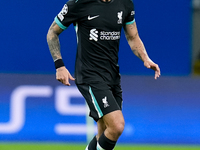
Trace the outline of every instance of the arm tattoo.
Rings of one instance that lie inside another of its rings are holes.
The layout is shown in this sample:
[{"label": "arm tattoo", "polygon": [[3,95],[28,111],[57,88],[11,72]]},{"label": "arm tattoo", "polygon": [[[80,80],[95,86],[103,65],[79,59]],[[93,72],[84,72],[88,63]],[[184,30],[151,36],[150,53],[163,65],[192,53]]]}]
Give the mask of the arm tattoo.
[{"label": "arm tattoo", "polygon": [[60,46],[59,38],[58,37],[59,33],[54,30],[54,26],[56,25],[55,21],[51,26],[48,32],[47,39],[48,44],[50,52],[54,61],[58,60],[56,59],[61,59]]},{"label": "arm tattoo", "polygon": [[135,33],[131,35],[128,33],[126,32],[131,32],[136,29],[137,29],[136,26],[136,24],[134,23],[132,24],[130,24],[128,28],[130,28],[128,30],[130,31],[127,31],[126,27],[125,29],[125,33],[127,40],[127,41],[132,40],[134,40],[135,37],[138,36],[138,32],[133,32]]}]

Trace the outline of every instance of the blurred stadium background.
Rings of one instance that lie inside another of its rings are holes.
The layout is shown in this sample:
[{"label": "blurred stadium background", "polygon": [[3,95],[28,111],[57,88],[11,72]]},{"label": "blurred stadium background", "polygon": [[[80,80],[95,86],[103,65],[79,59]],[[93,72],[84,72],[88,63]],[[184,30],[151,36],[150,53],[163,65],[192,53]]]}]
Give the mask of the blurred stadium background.
[{"label": "blurred stadium background", "polygon": [[[153,79],[154,72],[145,68],[140,60],[133,55],[127,43],[123,34],[122,35],[119,56],[119,62],[122,78],[122,82],[124,102],[123,112],[125,117],[126,123],[125,131],[119,140],[119,145],[129,145],[128,149],[199,149],[200,139],[200,44],[200,0],[156,0],[152,1],[140,0],[134,0],[135,6],[137,24],[140,36],[144,42],[149,55],[160,66],[162,76],[157,80]],[[0,71],[0,149],[4,150],[21,149],[39,149],[61,150],[67,148],[73,150],[73,146],[80,144],[85,144],[74,149],[84,149],[90,134],[95,132],[93,123],[86,118],[87,110],[83,99],[73,83],[71,87],[67,87],[63,86],[55,80],[55,72],[54,65],[47,46],[46,39],[47,31],[55,16],[59,12],[66,0],[32,1],[11,1],[0,1],[0,16],[1,20],[0,29],[1,52]],[[74,73],[74,64],[76,52],[76,39],[74,30],[71,25],[68,30],[61,34],[61,48],[65,63],[70,72]],[[65,143],[64,147],[58,143]],[[118,147],[125,150],[125,146]],[[175,146],[166,147],[171,144]],[[48,148],[48,143],[52,144]],[[151,145],[157,145],[155,148]],[[75,143],[71,145],[67,144]]]}]

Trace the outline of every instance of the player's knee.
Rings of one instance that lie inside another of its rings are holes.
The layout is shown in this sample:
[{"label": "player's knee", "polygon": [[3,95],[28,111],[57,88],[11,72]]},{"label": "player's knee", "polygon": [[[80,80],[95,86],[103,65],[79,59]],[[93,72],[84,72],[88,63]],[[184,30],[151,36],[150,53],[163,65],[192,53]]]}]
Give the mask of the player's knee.
[{"label": "player's knee", "polygon": [[117,123],[115,127],[116,134],[118,134],[120,136],[122,133],[124,129],[125,123],[126,122],[122,121],[118,123]]},{"label": "player's knee", "polygon": [[121,122],[115,122],[117,123],[113,124],[112,128],[110,128],[110,131],[113,136],[118,137],[121,135],[124,129],[125,123],[124,121],[119,121]]},{"label": "player's knee", "polygon": [[106,118],[104,118],[106,126],[106,133],[107,131],[109,135],[110,134],[113,138],[114,139],[118,139],[118,138],[122,133],[124,129],[125,123],[123,116],[121,112],[122,111],[117,111],[113,112],[106,116]]}]

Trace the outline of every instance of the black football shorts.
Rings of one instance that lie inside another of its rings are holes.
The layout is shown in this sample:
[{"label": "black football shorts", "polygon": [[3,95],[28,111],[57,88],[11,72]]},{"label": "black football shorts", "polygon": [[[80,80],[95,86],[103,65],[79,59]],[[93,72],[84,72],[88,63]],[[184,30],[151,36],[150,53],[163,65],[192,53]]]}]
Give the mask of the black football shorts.
[{"label": "black football shorts", "polygon": [[90,114],[89,115],[96,121],[97,121],[105,115],[111,112],[122,109],[122,94],[121,85],[114,85],[110,86],[103,82],[94,82],[96,83],[82,84],[77,84],[77,86],[79,90],[85,99],[88,105],[90,110]]}]

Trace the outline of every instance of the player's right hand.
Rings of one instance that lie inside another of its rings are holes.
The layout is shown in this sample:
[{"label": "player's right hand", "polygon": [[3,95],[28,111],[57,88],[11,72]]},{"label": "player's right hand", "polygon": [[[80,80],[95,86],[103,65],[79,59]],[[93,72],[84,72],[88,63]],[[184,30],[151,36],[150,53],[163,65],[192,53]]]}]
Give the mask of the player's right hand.
[{"label": "player's right hand", "polygon": [[74,82],[75,78],[73,78],[69,72],[66,68],[67,67],[62,66],[64,67],[57,68],[56,71],[56,79],[61,82],[61,83],[65,85],[70,86],[69,80],[73,80]]}]

